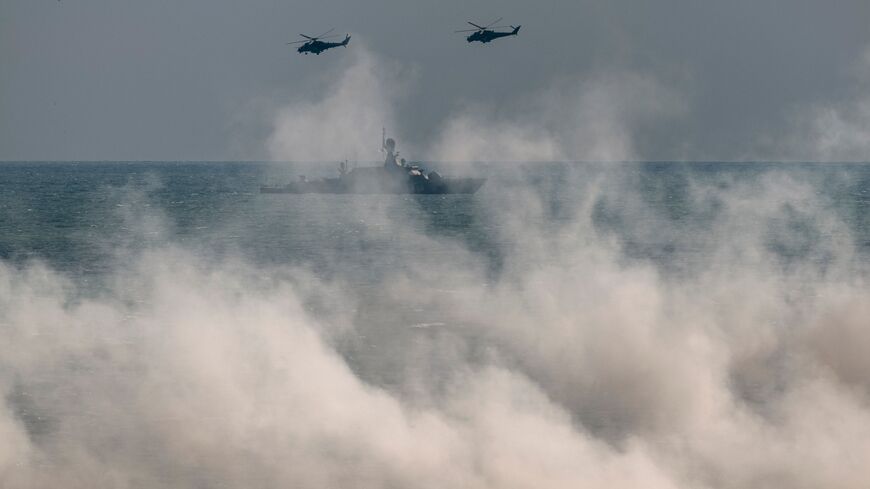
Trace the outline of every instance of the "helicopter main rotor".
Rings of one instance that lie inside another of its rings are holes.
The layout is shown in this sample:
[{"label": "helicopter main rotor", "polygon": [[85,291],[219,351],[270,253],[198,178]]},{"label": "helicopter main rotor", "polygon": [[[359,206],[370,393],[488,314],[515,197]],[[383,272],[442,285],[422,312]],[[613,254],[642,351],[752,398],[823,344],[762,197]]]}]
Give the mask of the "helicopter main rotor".
[{"label": "helicopter main rotor", "polygon": [[330,33],[335,29],[333,28],[317,36],[310,36],[303,34],[298,34],[302,37],[306,39],[304,40],[285,43],[289,45],[305,43],[314,42],[323,39],[328,39],[337,37],[341,37],[338,35],[334,35],[328,36],[326,35]]},{"label": "helicopter main rotor", "polygon": [[453,31],[456,33],[470,32],[483,31],[487,30],[491,28],[498,28],[511,27],[509,26],[495,26],[495,24],[499,22],[504,18],[500,17],[486,26],[481,26],[468,20],[467,23],[475,27],[475,29],[470,29]]}]

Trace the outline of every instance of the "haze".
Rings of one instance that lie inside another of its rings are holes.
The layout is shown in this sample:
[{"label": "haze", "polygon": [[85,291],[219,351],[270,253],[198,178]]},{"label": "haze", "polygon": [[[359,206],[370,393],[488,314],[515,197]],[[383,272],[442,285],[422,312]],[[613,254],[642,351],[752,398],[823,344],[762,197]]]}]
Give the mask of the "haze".
[{"label": "haze", "polygon": [[[737,1],[733,2],[553,1],[408,2],[385,0],[370,2],[214,1],[0,0],[0,160],[252,160],[282,157],[268,152],[266,142],[274,130],[273,109],[323,97],[325,88],[364,50],[373,53],[400,78],[402,93],[389,101],[404,142],[425,149],[449,127],[451,118],[471,107],[505,120],[521,121],[529,100],[562,88],[628,77],[647,79],[668,90],[667,98],[680,102],[676,110],[657,115],[634,131],[632,158],[694,160],[868,160],[870,121],[868,69],[870,7],[866,1],[816,2]],[[520,36],[472,46],[452,30],[463,28],[467,19],[485,22],[499,17],[524,26]],[[285,45],[300,33],[316,34],[331,28],[354,35],[349,49],[302,57]],[[572,151],[557,156],[569,159],[608,158],[594,152]],[[421,158],[442,156],[427,151]]]}]

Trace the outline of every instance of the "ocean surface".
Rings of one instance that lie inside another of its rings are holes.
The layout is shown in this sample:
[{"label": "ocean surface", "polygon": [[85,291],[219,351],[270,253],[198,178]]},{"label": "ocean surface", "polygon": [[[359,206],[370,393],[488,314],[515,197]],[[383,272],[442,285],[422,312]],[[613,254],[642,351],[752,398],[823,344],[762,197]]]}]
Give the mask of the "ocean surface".
[{"label": "ocean surface", "polygon": [[[612,488],[627,480],[669,480],[673,487],[796,487],[807,480],[845,488],[866,469],[852,454],[868,452],[870,378],[867,374],[867,282],[870,265],[870,164],[772,163],[543,163],[431,165],[448,176],[486,176],[486,184],[474,195],[260,195],[258,186],[334,175],[333,165],[247,162],[8,162],[0,164],[0,366],[0,437],[0,478],[17,487],[49,487],[74,472],[81,487],[317,487],[353,485],[409,488],[422,479],[448,485],[509,486],[501,477],[515,467],[531,481],[584,483],[596,466],[606,459]],[[734,451],[760,453],[753,461],[732,456]],[[805,466],[836,469],[808,475]]]},{"label": "ocean surface", "polygon": [[[112,266],[118,248],[136,248],[168,240],[211,254],[237,253],[254,262],[264,264],[309,264],[318,274],[343,273],[365,277],[391,267],[391,256],[414,253],[413,245],[378,233],[379,222],[366,222],[367,209],[373,217],[382,211],[421,232],[457,240],[497,269],[503,246],[493,208],[502,205],[519,189],[532,194],[547,207],[536,219],[551,227],[569,221],[594,184],[596,199],[591,217],[596,231],[611,234],[620,241],[627,255],[661,266],[677,265],[703,252],[702,240],[717,216],[716,202],[703,202],[691,193],[693,184],[725,191],[765,179],[787,179],[814,198],[812,209],[788,208],[796,203],[784,201],[780,219],[795,218],[789,225],[797,242],[782,242],[771,227],[768,244],[783,258],[799,259],[830,237],[799,223],[799,213],[820,210],[841,221],[857,248],[866,254],[870,244],[870,164],[708,163],[534,164],[453,165],[454,173],[489,177],[484,187],[475,195],[368,196],[350,195],[259,195],[259,185],[289,182],[304,173],[311,178],[334,175],[332,166],[245,162],[53,162],[25,163],[7,162],[0,165],[0,259],[13,263],[39,259],[78,278],[96,275]],[[142,228],[156,218],[155,229]]]}]

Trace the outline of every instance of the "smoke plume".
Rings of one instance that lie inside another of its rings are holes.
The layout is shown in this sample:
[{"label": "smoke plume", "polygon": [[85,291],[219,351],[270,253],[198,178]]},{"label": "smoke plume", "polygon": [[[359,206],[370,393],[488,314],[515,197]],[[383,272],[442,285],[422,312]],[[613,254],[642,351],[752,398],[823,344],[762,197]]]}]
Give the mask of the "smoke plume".
[{"label": "smoke plume", "polygon": [[[153,238],[117,248],[117,258],[97,288],[39,261],[0,263],[0,486],[9,488],[82,487],[440,487],[863,488],[870,479],[870,385],[867,262],[857,231],[809,176],[771,170],[741,178],[675,170],[667,187],[634,167],[559,166],[552,187],[519,170],[489,182],[466,210],[490,234],[484,246],[428,226],[427,202],[371,197],[345,209],[337,226],[364,223],[357,238],[341,250],[333,239],[318,244],[326,263],[363,255],[364,277],[308,263],[264,266],[241,251],[214,256],[196,239],[181,243],[157,204],[120,207],[125,225]],[[547,158],[634,159],[633,133],[656,116],[681,110],[658,84],[641,76],[584,88],[562,107],[544,103],[535,123],[496,122],[497,130],[477,130],[478,111],[449,122],[434,154],[445,159],[479,159],[505,144],[497,159]],[[277,159],[336,159],[335,152],[362,150],[390,113],[381,64],[364,54],[321,100],[280,110],[270,147]],[[148,201],[150,190],[127,189],[136,202]],[[340,202],[310,199],[311,213]]]}]

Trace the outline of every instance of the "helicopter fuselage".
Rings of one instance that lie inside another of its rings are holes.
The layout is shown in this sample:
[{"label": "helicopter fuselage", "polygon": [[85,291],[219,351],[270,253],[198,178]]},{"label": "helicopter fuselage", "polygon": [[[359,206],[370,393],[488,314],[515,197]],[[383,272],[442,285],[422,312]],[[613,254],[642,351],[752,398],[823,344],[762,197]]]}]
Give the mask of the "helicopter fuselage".
[{"label": "helicopter fuselage", "polygon": [[521,26],[517,26],[511,32],[498,32],[486,29],[480,30],[474,32],[466,38],[468,43],[475,42],[488,43],[499,38],[518,35],[518,32]]},{"label": "helicopter fuselage", "polygon": [[318,55],[322,52],[329,49],[342,46],[347,46],[351,36],[347,36],[342,42],[328,42],[317,40],[310,41],[304,44],[297,49],[298,53],[306,54],[311,53]]}]

